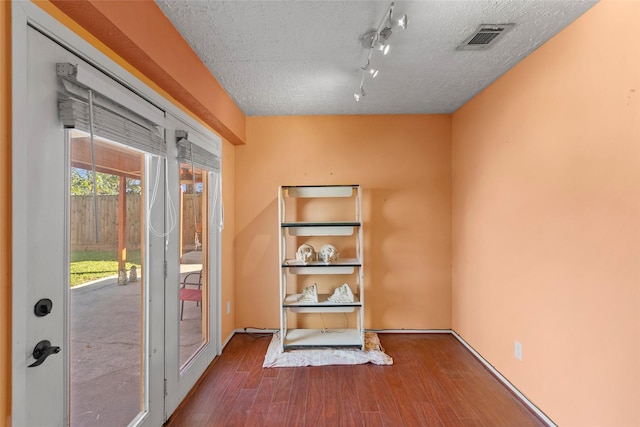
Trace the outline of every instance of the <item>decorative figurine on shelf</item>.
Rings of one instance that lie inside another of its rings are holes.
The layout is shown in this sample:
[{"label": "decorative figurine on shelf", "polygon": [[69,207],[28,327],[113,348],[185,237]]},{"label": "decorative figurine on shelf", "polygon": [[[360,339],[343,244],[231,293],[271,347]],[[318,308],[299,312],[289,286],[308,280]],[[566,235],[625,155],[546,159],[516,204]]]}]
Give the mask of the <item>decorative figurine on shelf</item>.
[{"label": "decorative figurine on shelf", "polygon": [[319,252],[319,259],[327,264],[332,263],[337,261],[339,257],[339,254],[337,250],[333,245],[329,244],[324,244],[321,248]]},{"label": "decorative figurine on shelf", "polygon": [[344,282],[344,284],[335,289],[333,294],[327,298],[328,301],[338,303],[354,303],[354,296],[348,284]]},{"label": "decorative figurine on shelf", "polygon": [[315,250],[311,245],[307,244],[302,244],[297,250],[296,255],[296,259],[306,265],[311,262],[316,260],[316,254]]},{"label": "decorative figurine on shelf", "polygon": [[308,286],[304,288],[301,294],[296,301],[300,302],[304,302],[317,303],[318,301],[318,295],[317,284],[315,283],[312,285]]}]

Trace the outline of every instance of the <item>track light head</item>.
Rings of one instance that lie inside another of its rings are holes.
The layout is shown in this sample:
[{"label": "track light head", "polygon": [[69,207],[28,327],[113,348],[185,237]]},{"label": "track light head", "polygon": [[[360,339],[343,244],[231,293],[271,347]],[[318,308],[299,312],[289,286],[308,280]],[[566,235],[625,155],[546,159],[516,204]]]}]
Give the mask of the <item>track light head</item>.
[{"label": "track light head", "polygon": [[390,45],[379,41],[375,41],[372,45],[371,49],[380,51],[383,55],[387,55],[388,54],[390,49]]},{"label": "track light head", "polygon": [[398,18],[390,18],[388,22],[389,27],[392,29],[398,29],[403,30],[407,29],[408,19],[406,14]]},{"label": "track light head", "polygon": [[366,65],[360,69],[367,73],[372,77],[370,78],[375,78],[378,74],[379,70],[377,69],[371,68],[370,63],[370,61],[368,60]]},{"label": "track light head", "polygon": [[363,86],[361,86],[359,92],[354,93],[354,100],[357,102],[359,102],[362,98],[366,96],[366,94],[363,88]]}]

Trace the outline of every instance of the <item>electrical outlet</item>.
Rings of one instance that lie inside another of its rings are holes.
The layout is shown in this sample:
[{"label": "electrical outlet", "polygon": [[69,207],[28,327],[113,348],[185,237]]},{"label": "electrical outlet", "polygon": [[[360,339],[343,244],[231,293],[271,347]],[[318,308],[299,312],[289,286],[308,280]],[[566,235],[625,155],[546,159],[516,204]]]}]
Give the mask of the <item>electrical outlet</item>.
[{"label": "electrical outlet", "polygon": [[231,302],[229,301],[227,301],[226,310],[227,315],[229,315],[231,311]]},{"label": "electrical outlet", "polygon": [[516,358],[517,359],[521,361],[523,356],[522,353],[522,345],[520,342],[516,341],[514,343],[514,354]]}]

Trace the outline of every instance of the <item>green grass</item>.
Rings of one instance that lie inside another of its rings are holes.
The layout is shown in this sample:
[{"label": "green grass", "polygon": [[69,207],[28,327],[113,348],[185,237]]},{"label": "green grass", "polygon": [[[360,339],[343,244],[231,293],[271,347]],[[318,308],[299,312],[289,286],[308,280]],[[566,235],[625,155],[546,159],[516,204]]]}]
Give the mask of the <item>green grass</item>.
[{"label": "green grass", "polygon": [[[118,263],[116,257],[117,251],[72,251],[71,255],[70,272],[70,286],[73,287],[95,280],[106,277],[117,275],[117,271]],[[140,259],[140,250],[128,250],[127,257],[126,268],[128,272],[133,264],[139,269],[141,264]]]}]

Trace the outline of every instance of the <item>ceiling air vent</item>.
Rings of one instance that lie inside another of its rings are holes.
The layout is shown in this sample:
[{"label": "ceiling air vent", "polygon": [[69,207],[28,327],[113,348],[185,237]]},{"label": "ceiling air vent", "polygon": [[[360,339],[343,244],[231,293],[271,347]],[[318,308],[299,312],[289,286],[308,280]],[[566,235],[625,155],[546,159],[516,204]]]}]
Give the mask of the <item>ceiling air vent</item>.
[{"label": "ceiling air vent", "polygon": [[460,45],[455,50],[486,50],[496,42],[500,38],[512,28],[516,24],[481,24],[473,34],[469,37]]}]

